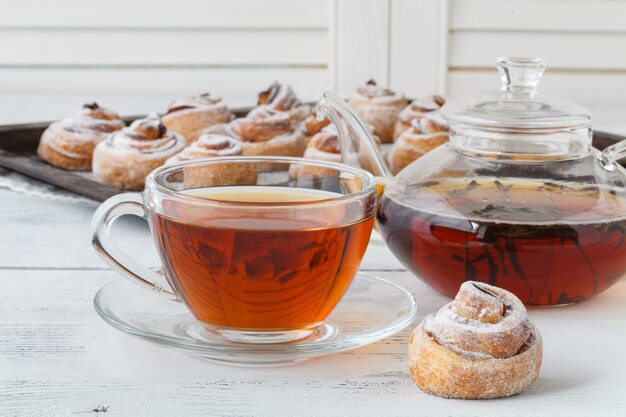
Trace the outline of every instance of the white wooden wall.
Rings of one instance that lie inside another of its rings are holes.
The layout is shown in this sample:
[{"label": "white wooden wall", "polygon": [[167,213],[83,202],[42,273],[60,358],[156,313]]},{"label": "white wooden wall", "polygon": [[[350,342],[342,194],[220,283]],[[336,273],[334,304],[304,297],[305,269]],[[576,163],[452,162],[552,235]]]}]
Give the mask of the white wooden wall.
[{"label": "white wooden wall", "polygon": [[249,98],[275,78],[292,84],[303,98],[312,99],[327,88],[348,94],[370,77],[414,96],[438,92],[453,96],[498,88],[499,80],[494,67],[496,56],[540,56],[547,60],[549,68],[540,87],[544,93],[558,94],[583,103],[626,103],[626,0],[171,0],[0,0],[0,93],[88,93],[176,95],[212,90],[229,98]]},{"label": "white wooden wall", "polygon": [[190,94],[206,91],[216,92],[228,97],[250,97],[276,79],[296,85],[303,96],[312,97],[328,86],[329,34],[329,5],[327,0],[26,0],[2,0],[0,8],[0,92],[143,94]]},{"label": "white wooden wall", "polygon": [[336,5],[337,61],[335,68],[338,90],[348,92],[370,75],[412,96],[437,92],[453,96],[499,88],[500,82],[495,69],[495,58],[499,56],[542,57],[548,62],[548,70],[540,87],[542,92],[566,97],[586,104],[603,103],[626,103],[626,1],[622,0],[339,0]]},{"label": "white wooden wall", "polygon": [[496,56],[507,54],[517,56],[540,56],[547,60],[548,67],[541,90],[586,103],[626,103],[626,2],[622,0],[529,0],[523,1],[503,0],[452,0],[449,6],[448,79],[447,83],[450,93],[455,95],[491,86],[498,82],[490,70]]}]

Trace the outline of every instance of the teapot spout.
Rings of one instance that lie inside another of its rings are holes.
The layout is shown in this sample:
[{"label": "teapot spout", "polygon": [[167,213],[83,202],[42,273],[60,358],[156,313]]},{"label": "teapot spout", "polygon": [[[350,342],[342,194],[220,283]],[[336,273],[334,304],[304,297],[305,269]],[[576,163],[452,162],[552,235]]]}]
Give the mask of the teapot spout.
[{"label": "teapot spout", "polygon": [[354,111],[342,98],[331,92],[325,92],[318,104],[317,116],[319,120],[327,117],[335,125],[341,149],[341,154],[342,162],[353,166],[357,166],[368,170],[378,177],[392,177],[391,171],[382,156],[370,131],[362,120],[358,117]]}]

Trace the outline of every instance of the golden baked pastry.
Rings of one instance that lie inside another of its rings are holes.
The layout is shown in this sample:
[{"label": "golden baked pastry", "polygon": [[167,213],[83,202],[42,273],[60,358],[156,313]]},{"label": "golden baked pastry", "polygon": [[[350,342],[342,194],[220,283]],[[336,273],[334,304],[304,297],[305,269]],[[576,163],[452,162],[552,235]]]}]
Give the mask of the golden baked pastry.
[{"label": "golden baked pastry", "polygon": [[341,162],[341,153],[338,136],[335,128],[331,129],[326,128],[323,129],[313,137],[304,153],[304,157],[307,158],[325,161],[337,162]]},{"label": "golden baked pastry", "polygon": [[230,137],[221,135],[205,133],[198,138],[198,140],[183,149],[175,155],[167,159],[166,164],[170,164],[183,161],[222,156],[239,156],[243,155],[243,148],[240,142]]},{"label": "golden baked pastry", "polygon": [[[184,176],[183,184],[186,189],[193,188],[198,188],[219,185],[250,185],[256,183],[256,173],[252,164],[232,164],[206,165],[185,167],[183,170]],[[232,156],[243,156],[243,148],[240,142],[230,137],[213,134],[203,134],[195,142],[167,160],[166,164],[205,158]]]},{"label": "golden baked pastry", "polygon": [[[347,160],[344,161],[341,154],[341,144],[337,132],[337,127],[333,124],[329,124],[311,138],[305,151],[304,156],[305,158],[331,162],[342,162],[352,166],[360,167],[373,173],[374,165],[367,152],[361,147],[359,142],[352,143],[346,153]],[[323,168],[301,167],[304,172],[311,174],[315,174],[325,176],[337,171]],[[372,133],[372,137],[376,146],[380,148],[380,141],[378,137]],[[367,125],[371,132],[372,127]]]},{"label": "golden baked pastry", "polygon": [[394,130],[394,141],[405,131],[411,128],[411,124],[414,119],[420,119],[426,114],[440,109],[445,103],[445,98],[438,95],[431,95],[415,100],[400,112]]},{"label": "golden baked pastry", "polygon": [[400,113],[408,104],[408,100],[401,94],[396,93],[392,90],[378,86],[374,80],[369,80],[365,85],[359,87],[356,93],[349,101],[350,104],[361,118],[367,123],[373,126],[374,133],[380,138],[383,143],[392,142],[396,122]]},{"label": "golden baked pastry", "polygon": [[129,126],[120,131],[111,134],[97,145],[93,157],[93,172],[97,180],[103,183],[117,188],[137,190],[143,189],[145,178],[152,170],[164,164],[167,159],[181,151],[187,144],[184,138],[179,134],[171,130],[167,129],[155,113],[145,118],[136,120]]},{"label": "golden baked pastry", "polygon": [[298,98],[292,88],[288,85],[275,82],[267,89],[258,94],[257,107],[250,111],[247,117],[254,117],[259,113],[264,113],[268,110],[276,112],[284,112],[288,114],[295,127],[310,115],[312,111],[310,106],[303,104]]},{"label": "golden baked pastry", "polygon": [[303,132],[295,126],[289,113],[268,108],[257,108],[255,112],[243,118],[233,120],[229,125],[221,127],[228,135],[241,141],[243,148],[244,155],[251,156],[284,156],[301,157],[306,147],[306,139]]},{"label": "golden baked pastry", "polygon": [[399,138],[395,141],[387,156],[387,160],[392,173],[394,176],[408,165],[417,159],[433,149],[448,141],[449,136],[448,131],[448,125],[438,112],[433,112],[427,114],[421,118],[412,120],[412,128],[402,133]]},{"label": "golden baked pastry", "polygon": [[302,124],[302,129],[309,142],[313,137],[315,135],[331,124],[331,121],[325,117],[318,121],[317,115],[313,112],[306,118],[304,120]]},{"label": "golden baked pastry", "polygon": [[210,126],[231,121],[233,117],[227,106],[220,97],[206,93],[193,97],[189,97],[177,99],[170,104],[166,114],[162,118],[163,123],[167,128],[177,132],[185,137],[186,140],[190,143],[196,140],[204,129]]},{"label": "golden baked pastry", "polygon": [[[304,153],[304,158],[312,159],[331,162],[342,162],[340,145],[336,130],[333,125],[331,128],[325,128],[315,135],[313,137],[309,143],[307,148]],[[327,176],[335,174],[338,171],[321,167],[307,166],[300,166],[300,172],[313,176]]]},{"label": "golden baked pastry", "polygon": [[96,102],[85,105],[72,116],[51,124],[44,132],[41,137],[37,152],[40,157],[52,165],[68,170],[91,171],[93,153],[96,146],[107,134],[122,129],[125,125],[118,114],[110,110],[100,107]]},{"label": "golden baked pastry", "polygon": [[542,338],[528,317],[525,307],[515,295],[503,289],[483,283],[468,281],[462,285],[454,301],[444,306],[435,314],[428,315],[414,331],[410,339],[409,352],[410,372],[417,385],[426,392],[443,397],[467,399],[495,398],[513,395],[529,387],[537,379],[542,361]]}]

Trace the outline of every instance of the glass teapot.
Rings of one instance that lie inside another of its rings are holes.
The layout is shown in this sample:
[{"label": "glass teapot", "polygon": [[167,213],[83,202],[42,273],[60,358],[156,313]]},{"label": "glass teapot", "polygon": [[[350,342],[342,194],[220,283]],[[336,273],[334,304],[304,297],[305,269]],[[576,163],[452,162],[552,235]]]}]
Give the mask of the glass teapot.
[{"label": "glass teapot", "polygon": [[626,153],[626,140],[600,152],[592,147],[591,117],[587,109],[563,99],[540,95],[536,89],[545,68],[541,59],[498,58],[498,66],[503,85],[499,92],[475,95],[451,101],[442,108],[442,114],[450,124],[450,141],[419,158],[393,178],[364,124],[341,98],[327,92],[320,102],[320,114],[328,116],[337,126],[344,162],[364,166],[378,175],[384,188],[378,212],[378,228],[390,249],[407,268],[442,293],[453,298],[462,282],[475,279],[513,291],[526,305],[559,305],[579,302],[600,293],[626,275],[626,171],[615,161]]}]

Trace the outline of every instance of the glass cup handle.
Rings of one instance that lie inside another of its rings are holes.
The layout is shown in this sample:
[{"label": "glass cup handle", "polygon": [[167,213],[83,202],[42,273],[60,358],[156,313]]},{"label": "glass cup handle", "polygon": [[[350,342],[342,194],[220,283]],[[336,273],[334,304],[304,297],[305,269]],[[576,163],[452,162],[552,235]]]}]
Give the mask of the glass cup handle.
[{"label": "glass cup handle", "polygon": [[95,249],[104,261],[131,281],[143,287],[159,293],[163,295],[170,300],[180,301],[175,292],[164,288],[158,282],[163,279],[162,274],[138,263],[113,243],[110,236],[111,227],[118,218],[124,215],[134,215],[147,220],[141,195],[137,193],[124,193],[110,198],[100,205],[93,216],[91,225],[92,229],[92,243]]}]

